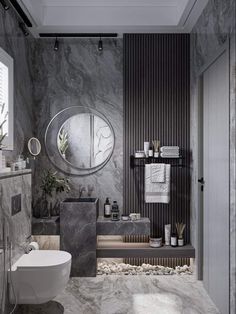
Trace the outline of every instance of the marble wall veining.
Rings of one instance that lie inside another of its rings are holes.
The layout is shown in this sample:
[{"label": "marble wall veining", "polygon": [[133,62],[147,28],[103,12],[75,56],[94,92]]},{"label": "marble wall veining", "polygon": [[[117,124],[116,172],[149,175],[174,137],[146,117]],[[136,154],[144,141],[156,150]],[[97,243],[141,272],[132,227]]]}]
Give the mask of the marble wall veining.
[{"label": "marble wall veining", "polygon": [[[78,196],[80,187],[85,186],[92,185],[94,189],[92,196],[100,198],[100,207],[101,213],[106,196],[116,200],[122,209],[123,203],[123,192],[122,188],[123,182],[123,97],[122,39],[103,39],[104,50],[99,53],[97,49],[98,39],[59,39],[59,49],[56,53],[53,49],[54,43],[54,39],[40,39],[32,44],[33,57],[34,87],[34,96],[36,115],[36,124],[37,136],[43,145],[46,128],[51,119],[61,110],[71,106],[83,106],[93,108],[105,115],[113,127],[115,135],[115,147],[111,158],[104,168],[95,173],[84,177],[70,175],[71,193],[72,196]],[[43,146],[42,153],[37,161],[36,172],[36,185],[34,193],[36,199],[40,194],[40,179],[42,170],[50,168],[55,169],[53,165],[49,160],[44,145]],[[64,175],[58,169],[59,175]],[[64,194],[59,197],[64,198]]]},{"label": "marble wall veining", "polygon": [[98,209],[98,199],[96,199],[92,202],[79,202],[75,199],[67,199],[61,203],[60,212],[60,250],[69,252],[72,256],[71,271],[71,277],[92,277],[96,276],[97,270],[96,252],[97,240],[97,233],[96,224]]},{"label": "marble wall veining", "polygon": [[12,8],[5,12],[0,5],[0,47],[6,51],[14,60],[14,150],[5,152],[5,154],[9,160],[13,160],[20,154],[28,152],[26,144],[29,138],[33,136],[34,132],[34,120],[33,81],[31,61],[31,47],[30,42],[34,42],[34,39],[30,36],[26,38],[18,26],[18,17]]},{"label": "marble wall veining", "polygon": [[[26,38],[18,26],[19,20],[13,8],[5,12],[0,4],[0,47],[8,53],[14,59],[14,151],[3,151],[9,161],[15,160],[18,155],[24,153],[25,156],[27,152],[26,144],[29,138],[33,136],[34,132],[33,87],[33,82],[31,60],[31,47],[30,42],[35,40],[30,36]],[[4,212],[0,208],[0,247],[3,239],[3,221],[5,218],[5,235],[11,240],[13,247],[12,253],[13,261],[23,253],[22,245],[26,242],[27,238],[31,233],[31,174],[23,175],[0,179],[0,184],[2,188],[2,193],[0,199]],[[0,254],[0,280],[1,302],[0,307],[4,313],[4,308],[8,306],[6,295],[3,291],[3,285],[6,284],[6,271],[9,266],[9,246],[4,260],[4,254]],[[11,195],[22,194],[21,204],[22,206],[22,211],[11,217]]]},{"label": "marble wall veining", "polygon": [[236,189],[236,174],[235,169],[236,165],[235,142],[235,116],[236,106],[235,102],[236,88],[236,66],[235,57],[236,53],[235,32],[235,0],[209,0],[207,5],[202,14],[198,20],[191,33],[190,39],[191,55],[191,141],[190,139],[193,158],[192,167],[192,185],[191,240],[198,253],[199,244],[198,231],[198,181],[198,91],[198,74],[205,64],[214,57],[216,53],[225,43],[229,38],[230,46],[230,283],[231,305],[231,313],[235,313],[236,307],[235,301],[236,285],[236,254],[235,250],[236,246],[236,203],[235,199]]},{"label": "marble wall veining", "polygon": [[[2,287],[7,288],[7,269],[9,269],[10,261],[10,242],[12,246],[12,264],[24,253],[24,248],[26,244],[30,240],[31,232],[31,174],[29,170],[22,174],[9,175],[7,178],[0,178],[0,245],[1,249],[5,244],[6,250],[5,257],[2,251],[0,254],[0,289],[1,293],[0,306],[0,310],[4,313],[4,309],[8,308],[7,290]],[[13,215],[12,214],[12,197],[21,194],[21,211]],[[5,237],[3,237],[3,229],[4,231]]]}]

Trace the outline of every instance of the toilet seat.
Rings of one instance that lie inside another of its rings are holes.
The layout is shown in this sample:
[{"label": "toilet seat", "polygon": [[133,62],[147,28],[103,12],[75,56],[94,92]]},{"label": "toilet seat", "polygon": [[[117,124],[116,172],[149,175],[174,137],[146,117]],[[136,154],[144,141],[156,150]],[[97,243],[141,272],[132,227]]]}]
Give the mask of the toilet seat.
[{"label": "toilet seat", "polygon": [[25,269],[30,268],[54,267],[57,266],[62,265],[69,262],[71,259],[71,254],[67,252],[63,251],[51,250],[34,250],[29,253],[30,254],[25,254],[20,257],[13,265],[12,267],[12,271],[15,271],[16,269],[20,270],[21,268]]}]

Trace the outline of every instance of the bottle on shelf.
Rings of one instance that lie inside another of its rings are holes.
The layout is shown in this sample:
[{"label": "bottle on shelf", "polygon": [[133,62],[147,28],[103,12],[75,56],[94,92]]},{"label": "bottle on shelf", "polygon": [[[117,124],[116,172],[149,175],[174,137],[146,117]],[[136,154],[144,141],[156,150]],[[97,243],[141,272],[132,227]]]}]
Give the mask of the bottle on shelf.
[{"label": "bottle on shelf", "polygon": [[153,157],[153,147],[151,145],[149,148],[149,157]]},{"label": "bottle on shelf", "polygon": [[118,201],[114,201],[112,205],[111,214],[111,220],[116,221],[120,220],[119,208],[117,202]]},{"label": "bottle on shelf", "polygon": [[109,201],[109,199],[107,196],[106,201],[104,204],[104,217],[109,218],[111,217],[111,205]]},{"label": "bottle on shelf", "polygon": [[171,236],[171,246],[173,247],[177,247],[178,243],[177,245],[177,236],[174,232]]}]

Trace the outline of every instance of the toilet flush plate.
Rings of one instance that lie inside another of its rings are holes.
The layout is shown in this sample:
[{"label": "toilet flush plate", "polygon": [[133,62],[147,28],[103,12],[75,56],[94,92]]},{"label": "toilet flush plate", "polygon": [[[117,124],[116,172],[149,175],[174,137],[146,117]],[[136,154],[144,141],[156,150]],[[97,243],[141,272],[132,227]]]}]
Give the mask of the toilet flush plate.
[{"label": "toilet flush plate", "polygon": [[21,194],[18,194],[11,197],[11,212],[12,216],[16,215],[17,213],[21,211]]}]

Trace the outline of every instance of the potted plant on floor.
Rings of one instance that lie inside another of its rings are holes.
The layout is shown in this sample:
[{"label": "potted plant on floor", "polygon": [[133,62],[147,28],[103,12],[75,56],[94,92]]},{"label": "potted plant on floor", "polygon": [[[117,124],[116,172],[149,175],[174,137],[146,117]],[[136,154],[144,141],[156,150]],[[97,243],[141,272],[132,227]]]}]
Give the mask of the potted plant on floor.
[{"label": "potted plant on floor", "polygon": [[57,176],[57,172],[53,172],[52,170],[46,170],[43,174],[41,184],[42,193],[41,200],[41,208],[40,213],[42,218],[50,218],[51,216],[56,214],[54,210],[56,205],[58,204],[57,195],[59,193],[64,192],[68,193],[70,190],[69,182],[68,178],[61,177]]}]

